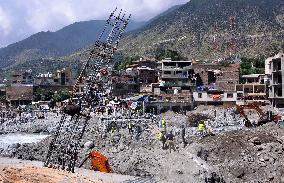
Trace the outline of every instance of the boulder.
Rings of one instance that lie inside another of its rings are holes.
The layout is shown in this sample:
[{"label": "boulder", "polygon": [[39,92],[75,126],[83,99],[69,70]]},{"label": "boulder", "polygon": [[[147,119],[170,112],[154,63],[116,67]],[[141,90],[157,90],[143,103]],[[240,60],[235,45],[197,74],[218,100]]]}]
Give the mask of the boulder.
[{"label": "boulder", "polygon": [[92,149],[94,146],[94,142],[92,141],[88,141],[84,144],[84,148]]}]

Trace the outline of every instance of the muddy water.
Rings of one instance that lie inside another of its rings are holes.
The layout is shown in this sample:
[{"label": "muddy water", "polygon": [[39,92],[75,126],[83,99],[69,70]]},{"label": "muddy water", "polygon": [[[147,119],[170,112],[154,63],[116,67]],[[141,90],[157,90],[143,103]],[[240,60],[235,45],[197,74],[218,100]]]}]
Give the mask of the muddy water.
[{"label": "muddy water", "polygon": [[0,149],[5,149],[14,144],[19,144],[32,143],[36,143],[42,140],[47,137],[48,137],[48,135],[40,134],[33,134],[15,133],[9,133],[11,134],[6,134],[0,135]]}]

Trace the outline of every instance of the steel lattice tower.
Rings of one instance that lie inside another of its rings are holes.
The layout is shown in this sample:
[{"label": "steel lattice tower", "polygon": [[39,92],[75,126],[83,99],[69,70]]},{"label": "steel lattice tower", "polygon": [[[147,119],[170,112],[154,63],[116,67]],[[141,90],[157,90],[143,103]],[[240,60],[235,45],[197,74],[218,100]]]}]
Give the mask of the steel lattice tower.
[{"label": "steel lattice tower", "polygon": [[[81,110],[79,114],[87,114],[85,115],[80,115],[76,114],[72,117],[62,112],[62,116],[55,132],[52,137],[44,164],[45,167],[60,168],[72,172],[74,172],[75,167],[78,156],[81,140],[88,124],[90,109],[95,105],[100,102],[100,97],[99,93],[106,93],[107,89],[109,88],[108,81],[101,79],[100,74],[101,70],[111,68],[113,56],[122,35],[129,21],[131,15],[126,16],[126,13],[121,10],[118,12],[116,8],[111,14],[106,22],[105,26],[99,38],[95,43],[93,48],[90,52],[89,56],[80,73],[74,86],[70,103],[76,103],[72,99],[75,97],[79,98],[79,102],[75,105],[79,105]],[[76,94],[79,84],[84,80],[84,87],[83,92],[80,96]],[[104,41],[105,36],[108,38]]]}]

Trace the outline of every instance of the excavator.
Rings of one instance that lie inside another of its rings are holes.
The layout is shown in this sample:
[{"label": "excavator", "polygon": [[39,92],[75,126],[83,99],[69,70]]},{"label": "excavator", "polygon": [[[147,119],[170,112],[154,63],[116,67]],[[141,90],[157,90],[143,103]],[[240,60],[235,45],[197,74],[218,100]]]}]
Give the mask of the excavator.
[{"label": "excavator", "polygon": [[281,120],[281,116],[272,114],[272,113],[273,112],[269,111],[265,114],[258,105],[257,103],[248,103],[250,104],[242,105],[237,105],[237,110],[240,115],[244,118],[246,128],[247,127],[251,127],[253,126],[245,112],[245,109],[251,110],[255,110],[259,116],[260,117],[256,125],[256,126],[260,126],[269,122],[279,122],[277,121]]}]

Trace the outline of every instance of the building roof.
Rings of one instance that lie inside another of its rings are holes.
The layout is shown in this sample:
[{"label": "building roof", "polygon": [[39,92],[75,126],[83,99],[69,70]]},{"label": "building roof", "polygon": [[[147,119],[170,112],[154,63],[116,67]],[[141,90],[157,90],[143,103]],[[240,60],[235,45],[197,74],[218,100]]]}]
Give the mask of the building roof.
[{"label": "building roof", "polygon": [[155,70],[150,68],[151,67],[141,66],[143,67],[139,67],[136,69],[141,70]]},{"label": "building roof", "polygon": [[259,78],[261,76],[265,76],[265,74],[250,74],[248,75],[243,75],[240,77],[244,79],[255,78]]},{"label": "building roof", "polygon": [[9,100],[32,100],[33,98],[33,85],[29,85],[25,84],[26,85],[20,84],[14,84],[6,88],[6,99]]},{"label": "building roof", "polygon": [[166,58],[167,59],[163,59],[161,62],[161,63],[170,62],[190,62],[190,63],[193,61],[187,60],[188,61],[182,60],[174,61],[170,59]]}]

